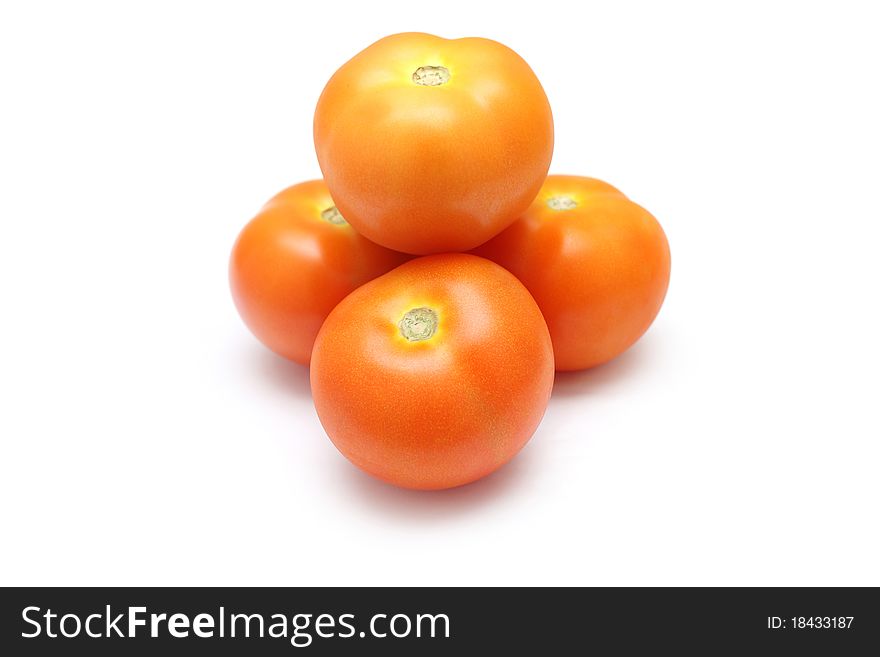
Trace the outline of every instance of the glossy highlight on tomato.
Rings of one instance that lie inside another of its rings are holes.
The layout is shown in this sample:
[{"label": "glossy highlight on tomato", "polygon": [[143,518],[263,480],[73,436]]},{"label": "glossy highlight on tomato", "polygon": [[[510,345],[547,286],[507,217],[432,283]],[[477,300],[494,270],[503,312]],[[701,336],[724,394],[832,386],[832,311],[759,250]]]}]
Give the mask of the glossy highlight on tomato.
[{"label": "glossy highlight on tomato", "polygon": [[323,181],[314,180],[291,186],[270,199],[241,232],[233,248],[229,270],[229,278],[234,302],[243,320],[257,338],[269,348],[284,357],[308,365],[314,340],[324,320],[337,303],[362,284],[396,267],[410,257],[372,243],[353,230],[336,207]]},{"label": "glossy highlight on tomato", "polygon": [[538,195],[519,220],[495,238],[473,251],[500,264],[517,276],[532,294],[543,312],[552,337],[557,370],[575,370],[589,368],[611,360],[633,345],[652,324],[665,298],[670,276],[670,251],[663,229],[651,214],[608,183],[589,177],[550,175]]},{"label": "glossy highlight on tomato", "polygon": [[547,97],[535,74],[521,57],[502,44],[484,38],[445,39],[423,33],[404,33],[383,38],[353,57],[332,76],[318,102],[313,123],[316,152],[326,183],[341,212],[365,237],[390,248],[418,255],[468,250],[495,236],[528,207],[546,176],[553,150],[553,120]]},{"label": "glossy highlight on tomato", "polygon": [[544,319],[530,294],[510,273],[490,261],[468,254],[444,254],[415,259],[355,290],[330,313],[315,342],[311,365],[311,387],[318,416],[331,440],[345,457],[369,474],[399,486],[418,489],[441,489],[465,484],[485,476],[511,459],[529,440],[543,416],[552,388],[554,373],[552,346]]}]

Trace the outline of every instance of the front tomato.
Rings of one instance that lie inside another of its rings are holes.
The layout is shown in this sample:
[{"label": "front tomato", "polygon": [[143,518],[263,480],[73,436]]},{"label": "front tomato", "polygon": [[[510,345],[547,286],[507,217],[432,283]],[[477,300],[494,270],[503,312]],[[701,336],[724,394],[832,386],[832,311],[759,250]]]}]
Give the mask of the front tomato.
[{"label": "front tomato", "polygon": [[506,270],[484,259],[464,254],[448,254],[415,259],[356,290],[338,305],[328,317],[317,338],[312,355],[311,385],[318,416],[335,446],[358,467],[381,479],[406,488],[437,489],[462,485],[485,476],[512,458],[532,436],[546,409],[554,376],[552,346],[544,319],[528,291]]},{"label": "front tomato", "polygon": [[322,172],[339,209],[359,232],[374,241],[402,252],[424,254],[466,250],[481,244],[506,227],[527,207],[539,189],[549,167],[553,146],[553,123],[549,104],[539,81],[524,60],[506,46],[480,37],[448,40],[426,34],[408,33],[385,37],[358,54],[336,72],[326,86],[317,105],[314,123],[315,146]]},{"label": "front tomato", "polygon": [[308,364],[313,342],[323,321],[336,304],[357,287],[403,263],[409,257],[376,245],[356,233],[337,210],[323,181],[314,180],[289,187],[271,199],[242,231],[232,251],[229,273],[233,299],[242,318],[257,338],[278,354],[302,364]]}]

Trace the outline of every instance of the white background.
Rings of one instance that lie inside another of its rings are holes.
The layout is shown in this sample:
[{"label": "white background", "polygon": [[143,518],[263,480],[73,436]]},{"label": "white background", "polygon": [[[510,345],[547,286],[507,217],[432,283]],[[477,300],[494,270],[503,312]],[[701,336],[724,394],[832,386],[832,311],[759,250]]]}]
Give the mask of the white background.
[{"label": "white background", "polygon": [[[0,15],[0,432],[1,584],[311,584],[880,585],[878,511],[880,326],[878,308],[880,213],[880,43],[870,2],[648,3],[328,2],[4,3]],[[666,228],[674,257],[670,295],[653,328],[627,355],[594,371],[559,377],[545,420],[527,448],[505,469],[477,484],[447,492],[413,493],[376,483],[347,463],[323,434],[310,400],[307,371],[268,354],[248,333],[234,311],[227,285],[227,256],[238,231],[268,197],[288,184],[319,176],[310,134],[314,105],[325,81],[346,59],[385,34],[409,30],[494,38],[518,50],[542,79],[555,113],[557,141],[552,172],[601,176],[651,210]]]}]

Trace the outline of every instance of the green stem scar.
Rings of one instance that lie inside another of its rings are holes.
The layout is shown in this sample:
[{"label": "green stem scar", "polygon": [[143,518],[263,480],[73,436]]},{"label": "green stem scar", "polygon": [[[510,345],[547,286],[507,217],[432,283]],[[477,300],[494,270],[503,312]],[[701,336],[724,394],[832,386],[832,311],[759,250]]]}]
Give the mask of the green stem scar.
[{"label": "green stem scar", "polygon": [[330,223],[336,225],[342,225],[347,223],[334,205],[326,209],[321,212],[321,218]]},{"label": "green stem scar", "polygon": [[407,311],[402,317],[398,324],[401,335],[408,341],[412,342],[430,339],[436,332],[438,325],[438,317],[435,311],[426,307],[419,307]]},{"label": "green stem scar", "polygon": [[559,195],[548,198],[546,202],[549,208],[556,211],[569,210],[578,206],[577,202],[569,196],[565,195]]},{"label": "green stem scar", "polygon": [[448,69],[442,66],[421,66],[412,75],[412,81],[416,84],[426,86],[438,86],[447,83],[450,79],[451,75]]}]

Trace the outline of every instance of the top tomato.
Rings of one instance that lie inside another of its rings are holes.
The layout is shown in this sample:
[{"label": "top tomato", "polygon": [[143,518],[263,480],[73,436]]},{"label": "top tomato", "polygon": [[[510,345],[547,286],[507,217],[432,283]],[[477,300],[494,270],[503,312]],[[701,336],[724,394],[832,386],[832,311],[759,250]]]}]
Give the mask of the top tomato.
[{"label": "top tomato", "polygon": [[494,41],[478,38],[448,40],[419,32],[386,36],[348,61],[331,78],[318,101],[314,125],[316,151],[323,175],[338,208],[356,230],[372,241],[397,250],[417,254],[468,250],[486,241],[511,224],[526,209],[537,194],[549,168],[553,146],[553,125],[550,107],[540,83],[526,62],[510,49]]}]

